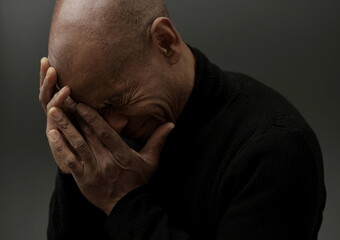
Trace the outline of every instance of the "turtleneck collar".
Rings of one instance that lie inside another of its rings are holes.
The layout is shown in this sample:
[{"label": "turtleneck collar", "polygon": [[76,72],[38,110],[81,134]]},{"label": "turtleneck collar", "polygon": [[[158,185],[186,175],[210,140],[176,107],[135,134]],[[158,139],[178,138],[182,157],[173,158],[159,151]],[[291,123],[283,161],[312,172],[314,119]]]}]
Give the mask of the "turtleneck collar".
[{"label": "turtleneck collar", "polygon": [[222,104],[227,104],[227,102],[231,100],[239,93],[240,87],[236,79],[227,77],[219,67],[211,63],[203,53],[197,49],[189,46],[195,58],[195,79],[194,86],[188,101],[177,121],[176,126],[186,126],[195,125],[210,119],[220,108]]}]

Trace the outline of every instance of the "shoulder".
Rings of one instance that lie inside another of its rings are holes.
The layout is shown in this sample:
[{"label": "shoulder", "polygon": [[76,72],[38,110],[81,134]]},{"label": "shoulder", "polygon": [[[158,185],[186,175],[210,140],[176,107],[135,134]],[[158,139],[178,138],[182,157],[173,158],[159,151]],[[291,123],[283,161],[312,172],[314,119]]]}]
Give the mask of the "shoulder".
[{"label": "shoulder", "polygon": [[305,119],[293,104],[277,91],[267,86],[255,79],[245,74],[224,71],[224,79],[228,85],[228,81],[233,81],[238,83],[238,89],[239,93],[234,102],[235,105],[246,105],[248,110],[247,114],[249,119],[255,119],[264,125],[271,126],[276,126],[293,130],[308,131],[313,131]]},{"label": "shoulder", "polygon": [[[230,153],[233,148],[232,159],[241,154],[245,157],[243,161],[253,161],[251,165],[255,164],[254,159],[258,156],[267,156],[264,161],[277,161],[276,163],[282,161],[281,165],[290,161],[295,164],[304,162],[313,165],[322,170],[322,156],[318,140],[315,133],[301,114],[286,98],[276,91],[254,79],[246,75],[232,72],[224,72],[223,80],[227,86],[229,82],[237,82],[238,89],[238,93],[231,102],[224,105],[212,120],[214,128],[212,132],[221,139],[224,139],[221,154]],[[230,83],[235,87],[236,83]]]}]

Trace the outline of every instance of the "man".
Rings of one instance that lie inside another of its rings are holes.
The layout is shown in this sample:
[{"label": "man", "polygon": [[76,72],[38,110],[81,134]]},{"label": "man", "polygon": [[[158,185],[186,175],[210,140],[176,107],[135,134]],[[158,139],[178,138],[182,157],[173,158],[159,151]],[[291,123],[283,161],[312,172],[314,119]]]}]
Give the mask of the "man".
[{"label": "man", "polygon": [[313,132],[295,108],[276,92],[245,75],[222,71],[208,60],[200,51],[186,45],[169,19],[165,6],[161,0],[99,0],[58,0],[52,22],[49,47],[49,59],[43,58],[41,63],[40,92],[40,101],[47,114],[47,126],[46,131],[53,156],[59,168],[54,192],[51,200],[48,233],[48,239],[262,239],[316,239],[321,223],[325,200],[322,160],[318,142]]}]

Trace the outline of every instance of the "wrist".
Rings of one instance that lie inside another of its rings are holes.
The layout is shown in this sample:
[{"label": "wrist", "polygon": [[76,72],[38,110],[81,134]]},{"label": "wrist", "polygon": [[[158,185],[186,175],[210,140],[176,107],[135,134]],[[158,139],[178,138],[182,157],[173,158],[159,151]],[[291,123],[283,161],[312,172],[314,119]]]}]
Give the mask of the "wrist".
[{"label": "wrist", "polygon": [[114,201],[102,208],[102,212],[103,210],[104,212],[108,217],[111,213],[111,212],[116,205],[118,201]]}]

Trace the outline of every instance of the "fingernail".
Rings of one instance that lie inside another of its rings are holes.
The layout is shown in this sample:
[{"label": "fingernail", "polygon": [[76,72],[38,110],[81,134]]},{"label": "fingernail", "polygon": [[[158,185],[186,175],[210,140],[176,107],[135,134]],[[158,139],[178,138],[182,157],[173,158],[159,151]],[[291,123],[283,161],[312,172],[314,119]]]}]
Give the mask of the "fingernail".
[{"label": "fingernail", "polygon": [[69,97],[64,101],[65,106],[67,106],[67,107],[72,109],[73,111],[74,109],[75,108],[77,104]]},{"label": "fingernail", "polygon": [[61,120],[62,116],[61,112],[55,108],[53,108],[50,110],[52,118],[57,121]]},{"label": "fingernail", "polygon": [[43,62],[44,64],[44,62],[47,58],[46,57],[42,57],[40,61],[42,65]]},{"label": "fingernail", "polygon": [[66,86],[65,86],[58,92],[63,93],[64,93],[68,87]]},{"label": "fingernail", "polygon": [[52,73],[53,69],[52,67],[49,67],[46,74],[46,77]]},{"label": "fingernail", "polygon": [[48,134],[49,137],[52,142],[54,142],[58,140],[58,132],[55,130],[50,130]]}]

